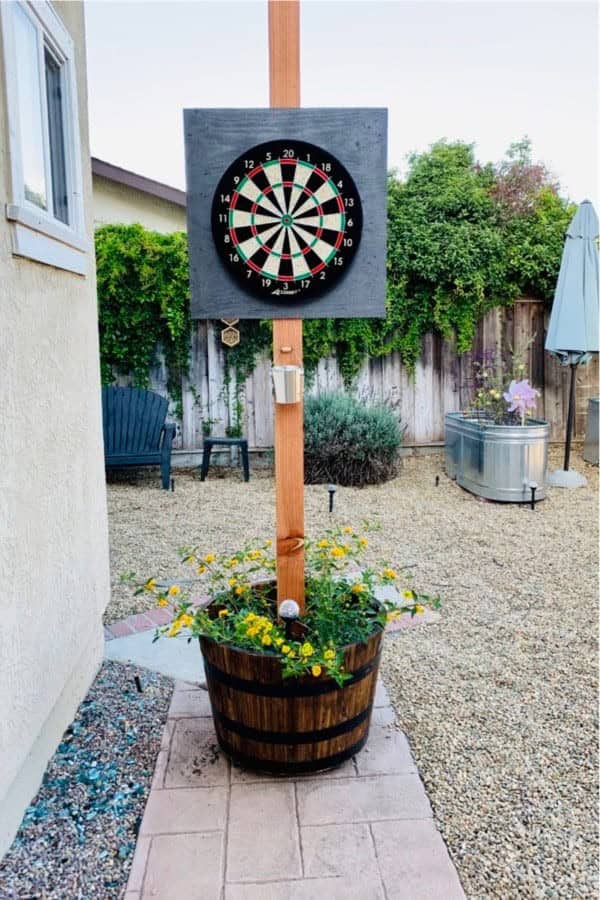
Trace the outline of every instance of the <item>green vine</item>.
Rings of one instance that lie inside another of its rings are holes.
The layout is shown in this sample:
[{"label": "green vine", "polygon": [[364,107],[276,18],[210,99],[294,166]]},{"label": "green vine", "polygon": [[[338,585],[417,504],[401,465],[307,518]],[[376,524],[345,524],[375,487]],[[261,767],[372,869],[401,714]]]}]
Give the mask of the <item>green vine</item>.
[{"label": "green vine", "polygon": [[[500,165],[479,165],[471,144],[436,142],[429,151],[411,156],[405,180],[391,172],[388,183],[388,232],[386,319],[304,320],[304,365],[309,377],[321,359],[335,353],[343,379],[351,384],[367,357],[381,357],[398,350],[405,367],[412,372],[420,355],[423,336],[432,330],[456,341],[458,353],[470,350],[479,320],[493,307],[511,305],[518,296],[529,295],[550,301],[557,278],[565,232],[575,208],[560,196],[546,167],[532,162],[530,142],[526,138],[512,145]],[[270,349],[271,333],[266,323],[243,323],[242,341],[232,358],[241,381],[250,373],[259,354]]]},{"label": "green vine", "polygon": [[[470,144],[439,142],[423,153],[411,156],[405,179],[392,172],[388,182],[387,294],[385,319],[306,320],[304,324],[304,366],[309,378],[322,358],[335,354],[344,380],[350,384],[366,359],[398,351],[407,370],[413,371],[420,354],[423,336],[432,330],[456,341],[458,353],[470,349],[480,318],[493,307],[510,305],[518,296],[529,295],[550,301],[559,269],[564,235],[574,209],[559,193],[545,166],[532,163],[530,142],[525,139],[511,146],[501,164],[479,165]],[[145,385],[158,346],[162,347],[169,373],[169,392],[181,404],[181,375],[187,371],[190,333],[186,235],[160,235],[136,226],[105,226],[96,233],[103,380],[110,381],[115,371],[131,372],[136,384]],[[227,389],[234,371],[236,379],[236,399],[231,431],[240,430],[243,413],[243,386],[261,354],[270,351],[272,337],[271,322],[241,320],[237,326],[242,334],[239,346],[225,350]]]},{"label": "green vine", "polygon": [[116,374],[130,375],[136,386],[147,387],[151,368],[157,361],[157,352],[162,351],[168,374],[168,391],[175,404],[177,416],[181,416],[182,394],[182,378],[188,371],[191,331],[189,303],[187,238],[185,233],[160,234],[136,225],[108,225],[100,227],[95,233],[102,382],[106,384],[113,383]]}]

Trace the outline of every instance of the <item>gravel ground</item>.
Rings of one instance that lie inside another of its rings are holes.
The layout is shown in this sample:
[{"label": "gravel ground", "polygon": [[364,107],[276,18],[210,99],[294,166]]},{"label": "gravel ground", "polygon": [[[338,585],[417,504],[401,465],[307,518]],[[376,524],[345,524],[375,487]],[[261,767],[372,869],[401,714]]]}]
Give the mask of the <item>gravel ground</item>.
[{"label": "gravel ground", "polygon": [[[161,741],[172,689],[172,680],[129,665],[105,662],[49,764],[41,788],[29,807],[11,848],[0,864],[0,899],[5,900],[112,900],[123,896],[131,865],[136,839]],[[137,689],[134,676],[141,678],[142,694]]]},{"label": "gravel ground", "polygon": [[[588,477],[590,487],[572,492],[553,488],[533,513],[527,506],[481,502],[445,478],[441,455],[406,459],[399,477],[385,485],[360,489],[338,488],[335,518],[358,527],[363,519],[382,527],[370,536],[369,556],[409,565],[419,589],[440,593],[444,603],[439,623],[403,631],[387,640],[383,674],[403,729],[407,732],[437,817],[469,898],[597,898],[597,729],[598,473],[575,452],[572,465]],[[273,535],[274,485],[269,474],[254,471],[248,485],[234,472],[220,479],[212,470],[204,484],[194,475],[176,473],[176,492],[161,492],[155,474],[108,486],[114,595],[106,617],[109,622],[145,608],[149,596],[133,597],[131,588],[118,583],[121,572],[183,579],[191,570],[178,564],[177,547],[193,542],[208,550],[234,550],[247,538]],[[306,487],[306,529],[312,535],[328,524],[326,487]],[[550,470],[561,465],[561,449],[551,450]]]}]

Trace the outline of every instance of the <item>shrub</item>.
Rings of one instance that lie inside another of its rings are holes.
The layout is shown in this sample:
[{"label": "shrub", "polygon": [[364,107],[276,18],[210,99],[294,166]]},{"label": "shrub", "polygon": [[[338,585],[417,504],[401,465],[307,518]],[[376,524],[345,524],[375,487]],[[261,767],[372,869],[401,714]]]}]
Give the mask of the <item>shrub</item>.
[{"label": "shrub", "polygon": [[305,403],[305,483],[322,483],[329,482],[347,486],[360,486],[384,482],[397,473],[398,452],[402,441],[402,431],[396,418],[388,407],[381,405],[368,405],[343,394],[327,394],[315,397],[307,397]]}]

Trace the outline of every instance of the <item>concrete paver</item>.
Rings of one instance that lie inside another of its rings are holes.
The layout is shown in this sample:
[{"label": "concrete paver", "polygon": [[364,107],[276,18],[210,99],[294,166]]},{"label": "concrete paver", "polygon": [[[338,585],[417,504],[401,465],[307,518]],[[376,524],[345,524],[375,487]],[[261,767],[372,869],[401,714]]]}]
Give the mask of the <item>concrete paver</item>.
[{"label": "concrete paver", "polygon": [[140,832],[144,835],[149,835],[218,830],[223,830],[225,826],[228,790],[224,787],[185,789],[167,789],[151,792],[146,807]]},{"label": "concrete paver", "polygon": [[430,804],[418,774],[401,775],[383,775],[360,777],[354,781],[342,780],[300,782],[297,786],[298,813],[301,826],[308,825],[367,822],[390,819],[415,819],[430,818],[432,814]]},{"label": "concrete paver", "polygon": [[137,842],[128,882],[128,891],[137,891],[141,890],[149,853],[151,841],[150,837],[146,836],[140,836]]},{"label": "concrete paver", "polygon": [[223,875],[223,834],[218,832],[155,836],[152,840],[142,892],[142,900],[214,900],[220,900]]},{"label": "concrete paver", "polygon": [[374,845],[369,825],[365,824],[312,826],[301,827],[301,843],[305,877],[349,877],[366,880],[370,878],[378,880],[379,874]]},{"label": "concrete paver", "polygon": [[295,804],[294,787],[292,783],[272,782],[268,784],[236,784],[231,787],[227,852],[227,879],[231,881],[248,881],[275,880],[285,873],[289,878],[302,876],[298,826]]},{"label": "concrete paver", "polygon": [[229,763],[219,748],[211,719],[203,718],[185,719],[176,720],[164,782],[165,788],[188,787],[205,787],[222,785],[229,783]]},{"label": "concrete paver", "polygon": [[[272,783],[274,779],[272,775],[245,769],[232,765],[231,770],[231,779],[232,783]],[[357,774],[354,760],[348,760],[341,765],[333,769],[321,772],[318,776],[320,780],[328,780],[332,778],[356,778]],[[276,781],[294,781],[294,778],[285,778],[285,776],[279,776]]]},{"label": "concrete paver", "polygon": [[378,822],[371,826],[382,876],[389,900],[464,900],[465,896],[445,845],[434,823],[434,821]]},{"label": "concrete paver", "polygon": [[284,881],[269,883],[226,885],[225,900],[318,900],[322,898],[329,900],[384,900],[384,894],[379,880],[358,881],[347,878],[308,879],[299,881]]},{"label": "concrete paver", "polygon": [[169,717],[173,718],[192,717],[211,717],[211,710],[209,696],[206,690],[187,690],[185,691],[175,691],[173,695],[169,712]]},{"label": "concrete paver", "polygon": [[[395,716],[384,687],[379,683],[369,742],[359,754],[337,769],[318,775],[278,778],[233,767],[218,748],[207,694],[190,675],[178,676],[125,896],[126,900],[310,900],[323,896],[330,900],[464,900],[464,893],[445,846],[433,820],[431,808],[404,735],[394,727]],[[110,640],[111,646],[130,639],[136,635]],[[194,656],[196,673],[199,661],[196,646]],[[169,642],[178,652],[178,641]]]},{"label": "concrete paver", "polygon": [[358,775],[393,774],[406,774],[416,772],[416,765],[412,756],[408,742],[404,734],[392,727],[372,724],[367,744],[356,757]]},{"label": "concrete paver", "polygon": [[373,704],[375,708],[382,707],[389,707],[391,706],[388,692],[380,678],[378,679]]}]

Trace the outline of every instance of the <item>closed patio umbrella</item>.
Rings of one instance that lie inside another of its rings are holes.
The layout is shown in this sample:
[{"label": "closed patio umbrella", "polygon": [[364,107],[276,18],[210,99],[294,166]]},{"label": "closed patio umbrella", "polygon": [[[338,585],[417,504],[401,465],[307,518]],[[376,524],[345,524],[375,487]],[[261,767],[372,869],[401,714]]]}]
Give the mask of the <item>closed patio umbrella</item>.
[{"label": "closed patio umbrella", "polygon": [[575,401],[576,367],[589,361],[589,354],[600,350],[599,320],[600,302],[598,245],[599,229],[598,217],[590,201],[584,200],[578,208],[567,230],[559,275],[556,288],[545,346],[546,350],[559,357],[561,364],[570,366],[571,373],[567,422],[564,467],[552,473],[547,479],[549,483],[557,486],[576,487],[586,483],[585,478],[574,471],[569,471],[570,453]]}]

